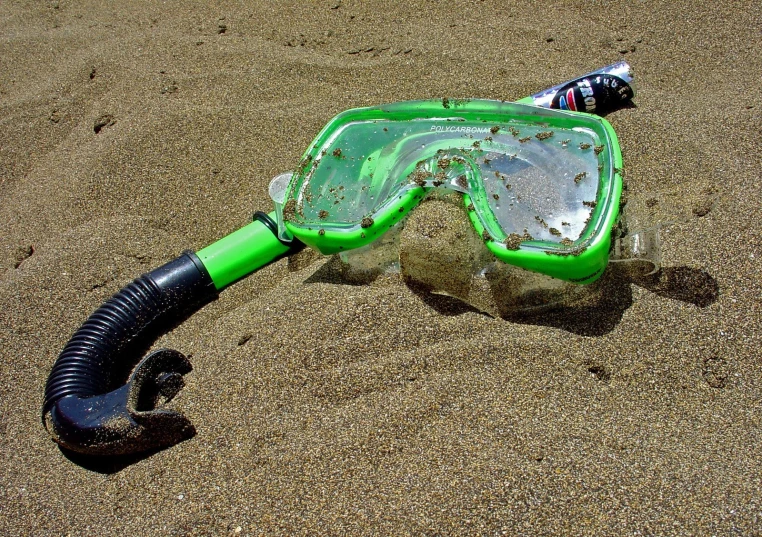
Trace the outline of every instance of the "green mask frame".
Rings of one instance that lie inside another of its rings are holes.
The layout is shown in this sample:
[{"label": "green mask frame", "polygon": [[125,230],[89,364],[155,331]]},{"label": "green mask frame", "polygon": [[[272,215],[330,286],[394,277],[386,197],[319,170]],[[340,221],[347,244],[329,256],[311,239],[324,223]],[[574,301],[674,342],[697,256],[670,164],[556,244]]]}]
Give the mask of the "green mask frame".
[{"label": "green mask frame", "polygon": [[506,263],[571,282],[590,283],[600,277],[607,264],[613,226],[617,220],[622,187],[621,152],[615,132],[605,119],[585,113],[555,110],[503,101],[448,99],[404,102],[346,111],[333,118],[315,138],[294,174],[280,179],[288,187],[274,196],[281,239],[295,238],[327,255],[362,247],[380,238],[420,203],[430,188],[444,188],[460,192],[474,228],[494,255]]}]

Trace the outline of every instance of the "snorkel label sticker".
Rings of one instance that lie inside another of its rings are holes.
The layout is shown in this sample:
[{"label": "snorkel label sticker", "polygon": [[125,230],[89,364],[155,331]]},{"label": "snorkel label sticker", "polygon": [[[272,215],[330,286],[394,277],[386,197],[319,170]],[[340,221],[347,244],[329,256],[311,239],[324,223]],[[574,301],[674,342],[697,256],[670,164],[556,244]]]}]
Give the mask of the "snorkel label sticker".
[{"label": "snorkel label sticker", "polygon": [[558,106],[561,109],[575,111],[577,110],[576,103],[574,97],[574,89],[569,89],[565,95],[561,95],[559,99]]},{"label": "snorkel label sticker", "polygon": [[632,87],[619,77],[607,74],[592,77],[574,81],[559,90],[552,99],[550,107],[574,111],[582,111],[590,113],[602,113],[615,108],[633,97]]},{"label": "snorkel label sticker", "polygon": [[576,82],[576,85],[565,90],[560,90],[553,102],[553,106],[561,109],[575,111],[582,110],[578,104],[584,103],[584,111],[590,113],[595,112],[596,106],[596,100],[594,96],[594,92],[589,79],[584,79]]},{"label": "snorkel label sticker", "polygon": [[431,132],[459,132],[471,134],[482,134],[491,133],[490,128],[486,127],[473,127],[465,126],[443,125],[433,125],[430,129]]}]

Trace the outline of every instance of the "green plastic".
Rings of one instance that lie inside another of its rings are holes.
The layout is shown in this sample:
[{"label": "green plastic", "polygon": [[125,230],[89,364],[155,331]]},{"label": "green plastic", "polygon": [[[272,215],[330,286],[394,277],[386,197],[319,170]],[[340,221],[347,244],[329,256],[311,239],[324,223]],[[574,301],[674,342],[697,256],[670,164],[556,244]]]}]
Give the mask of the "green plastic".
[{"label": "green plastic", "polygon": [[[198,256],[209,273],[217,289],[221,289],[280,257],[289,251],[290,247],[282,243],[273,232],[261,222],[255,221],[197,252]],[[269,216],[274,219],[276,215],[273,211]]]},{"label": "green plastic", "polygon": [[345,111],[329,122],[310,146],[290,181],[282,206],[282,217],[287,233],[327,255],[368,245],[385,233],[420,203],[430,188],[439,187],[462,192],[471,222],[492,253],[503,262],[572,282],[589,283],[600,277],[607,263],[612,228],[617,219],[622,186],[620,149],[616,135],[607,120],[584,113],[545,109],[524,104],[482,100],[413,101]]}]

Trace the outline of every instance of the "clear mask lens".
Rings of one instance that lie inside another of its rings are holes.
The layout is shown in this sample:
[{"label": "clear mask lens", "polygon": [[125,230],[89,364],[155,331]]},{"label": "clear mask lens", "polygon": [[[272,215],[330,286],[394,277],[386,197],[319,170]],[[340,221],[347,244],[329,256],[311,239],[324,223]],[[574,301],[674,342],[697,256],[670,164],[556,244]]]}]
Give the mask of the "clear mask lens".
[{"label": "clear mask lens", "polygon": [[274,197],[282,236],[291,235],[327,255],[363,247],[380,239],[413,211],[432,188],[458,193],[474,229],[495,257],[507,263],[578,283],[588,283],[600,276],[607,261],[611,227],[615,224],[621,187],[619,147],[614,132],[605,120],[593,116],[498,101],[473,100],[452,102],[446,100],[397,103],[376,108],[351,110],[337,116],[320,132],[291,178],[280,176]]}]

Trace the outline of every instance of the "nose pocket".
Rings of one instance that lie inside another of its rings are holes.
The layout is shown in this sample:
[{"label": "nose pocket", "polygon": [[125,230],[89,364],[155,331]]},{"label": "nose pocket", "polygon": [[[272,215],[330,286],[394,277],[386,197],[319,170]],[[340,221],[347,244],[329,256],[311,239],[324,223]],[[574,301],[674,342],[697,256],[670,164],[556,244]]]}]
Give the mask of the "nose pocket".
[{"label": "nose pocket", "polygon": [[456,297],[467,301],[472,285],[472,279],[478,271],[492,256],[474,230],[462,205],[457,200],[435,199],[423,203],[409,216],[400,234],[399,254],[400,270],[403,277],[408,283],[420,286],[427,290]]},{"label": "nose pocket", "polygon": [[456,148],[454,149],[449,148],[436,151],[434,155],[420,160],[416,162],[413,169],[407,175],[408,181],[422,187],[445,188],[463,193],[467,193],[477,185],[478,168],[468,155]]}]

